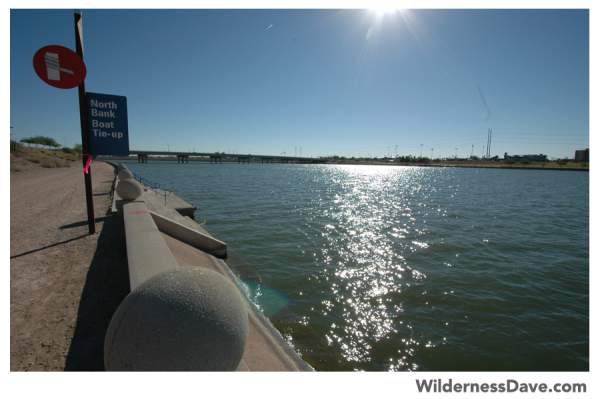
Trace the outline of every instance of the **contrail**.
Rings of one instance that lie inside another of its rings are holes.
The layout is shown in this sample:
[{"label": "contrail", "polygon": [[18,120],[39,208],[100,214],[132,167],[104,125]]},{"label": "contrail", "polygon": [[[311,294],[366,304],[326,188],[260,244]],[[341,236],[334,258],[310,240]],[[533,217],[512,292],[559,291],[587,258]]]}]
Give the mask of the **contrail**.
[{"label": "contrail", "polygon": [[267,31],[271,29],[274,25],[272,24],[268,25],[264,30],[265,31]]},{"label": "contrail", "polygon": [[491,111],[488,105],[484,95],[479,85],[477,85],[477,87],[479,94],[481,100],[487,112],[487,114],[485,118],[485,121],[488,121],[490,119],[491,115]]}]

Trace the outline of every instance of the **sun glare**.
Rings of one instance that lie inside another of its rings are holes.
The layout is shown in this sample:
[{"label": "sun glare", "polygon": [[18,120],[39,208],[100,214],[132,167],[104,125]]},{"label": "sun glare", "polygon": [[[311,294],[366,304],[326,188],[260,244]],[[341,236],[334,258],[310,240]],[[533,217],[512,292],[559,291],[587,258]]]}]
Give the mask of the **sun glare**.
[{"label": "sun glare", "polygon": [[408,25],[410,17],[410,13],[405,9],[394,7],[389,3],[376,3],[375,6],[365,10],[368,18],[368,28],[365,36],[366,40],[371,40],[374,35],[387,23],[394,23],[401,19]]},{"label": "sun glare", "polygon": [[379,19],[383,18],[388,15],[394,15],[398,13],[401,13],[403,10],[399,8],[387,5],[378,5],[369,9],[369,10]]}]

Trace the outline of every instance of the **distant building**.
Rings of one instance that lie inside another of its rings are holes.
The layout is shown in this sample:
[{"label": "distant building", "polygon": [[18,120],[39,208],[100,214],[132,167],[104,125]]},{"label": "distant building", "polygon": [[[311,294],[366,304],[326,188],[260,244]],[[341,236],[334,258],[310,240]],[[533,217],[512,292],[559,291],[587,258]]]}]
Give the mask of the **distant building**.
[{"label": "distant building", "polygon": [[547,160],[547,155],[542,154],[516,155],[509,155],[506,153],[504,153],[504,159],[505,161],[516,162],[546,162]]},{"label": "distant building", "polygon": [[582,150],[576,150],[575,153],[575,157],[574,157],[576,162],[589,162],[589,147],[588,149]]}]

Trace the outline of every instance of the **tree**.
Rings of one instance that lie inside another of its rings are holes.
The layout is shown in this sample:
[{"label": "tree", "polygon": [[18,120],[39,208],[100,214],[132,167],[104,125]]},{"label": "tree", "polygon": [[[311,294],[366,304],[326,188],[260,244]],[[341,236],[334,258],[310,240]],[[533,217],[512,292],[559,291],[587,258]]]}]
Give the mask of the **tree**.
[{"label": "tree", "polygon": [[60,144],[56,142],[53,138],[44,136],[35,136],[33,137],[26,138],[19,140],[22,142],[28,144],[35,144],[50,147],[56,148],[60,147]]},{"label": "tree", "polygon": [[80,144],[76,144],[73,146],[73,150],[78,153],[81,154],[82,152],[82,145]]}]

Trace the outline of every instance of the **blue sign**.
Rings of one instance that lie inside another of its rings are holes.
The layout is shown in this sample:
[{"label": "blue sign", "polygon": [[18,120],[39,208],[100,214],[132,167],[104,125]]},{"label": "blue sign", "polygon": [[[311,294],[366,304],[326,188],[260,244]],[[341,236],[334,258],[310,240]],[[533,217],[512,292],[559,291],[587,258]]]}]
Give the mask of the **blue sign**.
[{"label": "blue sign", "polygon": [[127,117],[127,104],[126,97],[88,92],[86,96],[88,111],[88,128],[90,152],[93,156],[102,155],[108,155],[129,156],[128,122]]}]

